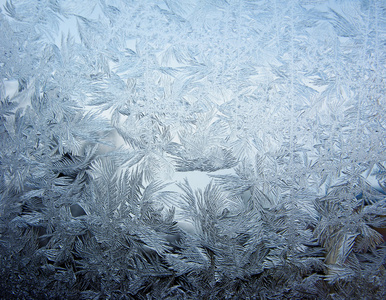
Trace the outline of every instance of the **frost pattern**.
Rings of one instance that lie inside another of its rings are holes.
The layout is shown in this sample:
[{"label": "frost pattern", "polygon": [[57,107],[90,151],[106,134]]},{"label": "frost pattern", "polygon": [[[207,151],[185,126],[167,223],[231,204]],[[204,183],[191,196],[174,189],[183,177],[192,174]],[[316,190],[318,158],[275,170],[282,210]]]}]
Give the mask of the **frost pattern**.
[{"label": "frost pattern", "polygon": [[[386,223],[386,103],[385,99],[386,27],[386,2],[379,0],[332,1],[314,0],[194,0],[95,1],[53,0],[31,1],[3,1],[0,21],[0,296],[7,299],[374,299],[386,297],[385,251]],[[192,174],[201,182],[201,187],[194,187]]]}]

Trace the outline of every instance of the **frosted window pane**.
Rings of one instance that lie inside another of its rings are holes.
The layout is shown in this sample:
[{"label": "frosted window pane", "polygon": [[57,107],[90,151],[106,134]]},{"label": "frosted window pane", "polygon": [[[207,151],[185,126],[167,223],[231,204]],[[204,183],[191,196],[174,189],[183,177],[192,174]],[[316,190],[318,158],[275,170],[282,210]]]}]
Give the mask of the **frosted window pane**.
[{"label": "frosted window pane", "polygon": [[376,0],[331,1],[315,0],[163,0],[126,1],[120,0],[77,1],[71,0],[18,1],[0,1],[0,147],[0,298],[65,299],[255,299],[383,298],[386,294],[385,270],[386,204],[386,108],[385,93],[386,1]]}]

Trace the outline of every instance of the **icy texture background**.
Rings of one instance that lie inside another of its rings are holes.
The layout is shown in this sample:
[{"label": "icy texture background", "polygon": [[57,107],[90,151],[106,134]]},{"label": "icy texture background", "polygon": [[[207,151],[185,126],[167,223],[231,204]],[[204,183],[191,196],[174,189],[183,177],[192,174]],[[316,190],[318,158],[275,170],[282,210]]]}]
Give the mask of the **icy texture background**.
[{"label": "icy texture background", "polygon": [[8,299],[245,299],[379,299],[386,295],[385,255],[386,199],[386,102],[385,98],[386,26],[386,2],[381,0],[324,1],[312,0],[223,0],[129,1],[22,0],[5,2],[0,17],[0,294]]}]

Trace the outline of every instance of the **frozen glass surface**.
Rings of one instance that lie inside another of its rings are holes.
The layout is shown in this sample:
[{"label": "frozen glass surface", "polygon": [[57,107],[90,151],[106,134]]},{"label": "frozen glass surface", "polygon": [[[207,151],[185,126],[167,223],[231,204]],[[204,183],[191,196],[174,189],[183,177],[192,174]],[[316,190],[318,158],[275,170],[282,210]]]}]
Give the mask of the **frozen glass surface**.
[{"label": "frozen glass surface", "polygon": [[0,170],[0,297],[7,299],[371,299],[386,297],[385,251],[386,223],[386,102],[385,98],[386,28],[386,2],[381,0],[140,0],[34,0],[0,1]]}]

